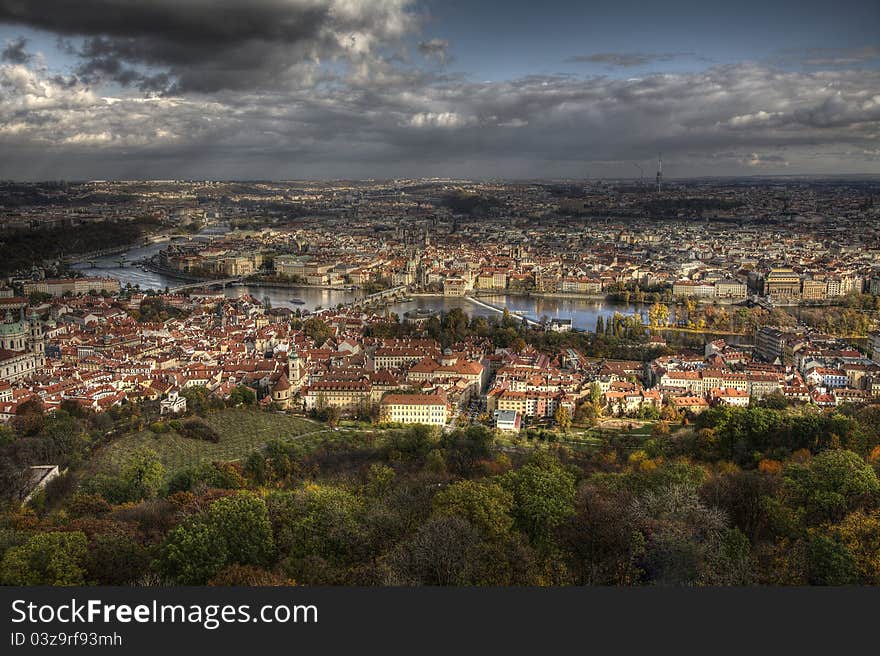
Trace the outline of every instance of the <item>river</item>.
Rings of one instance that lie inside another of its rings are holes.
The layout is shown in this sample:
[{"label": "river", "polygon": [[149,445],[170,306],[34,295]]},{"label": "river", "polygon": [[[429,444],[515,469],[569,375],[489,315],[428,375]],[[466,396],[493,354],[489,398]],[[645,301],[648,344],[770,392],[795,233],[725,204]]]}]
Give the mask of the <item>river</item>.
[{"label": "river", "polygon": [[[498,295],[480,297],[492,305],[507,307],[512,313],[522,313],[538,321],[544,316],[550,318],[571,319],[574,329],[594,331],[599,315],[606,320],[616,312],[627,314],[638,313],[646,318],[649,304],[626,304],[590,299]],[[153,256],[168,245],[166,241],[146,246],[133,248],[124,254],[98,258],[91,262],[79,262],[72,266],[84,275],[111,277],[118,279],[121,285],[137,285],[142,289],[165,289],[182,283],[181,279],[147,270],[136,264],[120,265],[120,258],[132,263]],[[233,298],[246,293],[262,300],[267,297],[274,307],[298,308],[311,311],[353,301],[360,295],[359,291],[339,291],[306,287],[294,288],[257,287],[244,285],[227,287],[226,295]],[[392,304],[389,310],[402,316],[405,311],[422,308],[444,312],[460,307],[470,316],[498,317],[501,313],[478,305],[463,297],[423,296],[406,302]],[[216,227],[200,232],[195,238],[208,238],[223,232]],[[301,305],[291,303],[292,297],[306,301]]]}]

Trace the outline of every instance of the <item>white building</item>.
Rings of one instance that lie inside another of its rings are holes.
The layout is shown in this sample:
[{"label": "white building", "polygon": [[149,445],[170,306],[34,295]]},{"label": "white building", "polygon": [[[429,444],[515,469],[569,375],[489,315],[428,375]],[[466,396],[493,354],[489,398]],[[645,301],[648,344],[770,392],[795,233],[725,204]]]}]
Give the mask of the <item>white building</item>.
[{"label": "white building", "polygon": [[172,390],[166,398],[160,401],[160,415],[184,413],[186,410],[186,397],[180,396],[178,391]]}]

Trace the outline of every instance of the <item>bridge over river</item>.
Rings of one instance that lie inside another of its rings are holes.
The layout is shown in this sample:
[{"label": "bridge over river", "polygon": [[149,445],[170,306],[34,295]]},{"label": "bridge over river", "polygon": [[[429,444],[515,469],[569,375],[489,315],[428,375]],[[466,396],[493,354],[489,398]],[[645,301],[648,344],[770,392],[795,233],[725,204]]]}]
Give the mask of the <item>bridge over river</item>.
[{"label": "bridge over river", "polygon": [[[464,298],[477,305],[503,314],[506,309],[509,313],[509,308],[492,304],[471,295],[465,295]],[[543,324],[537,320],[524,314],[516,312],[512,312],[511,314],[525,320],[528,325],[535,327],[543,327]]]},{"label": "bridge over river", "polygon": [[203,280],[173,287],[169,287],[169,293],[176,293],[192,289],[217,287],[218,285],[223,289],[230,284],[241,282],[244,279],[241,277],[237,277],[233,278],[204,280]]}]

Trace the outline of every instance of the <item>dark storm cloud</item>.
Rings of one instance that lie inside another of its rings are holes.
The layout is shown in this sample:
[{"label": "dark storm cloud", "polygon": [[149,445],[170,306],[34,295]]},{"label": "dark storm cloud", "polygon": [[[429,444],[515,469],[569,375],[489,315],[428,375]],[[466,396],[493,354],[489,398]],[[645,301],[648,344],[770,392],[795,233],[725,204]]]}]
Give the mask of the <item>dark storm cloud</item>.
[{"label": "dark storm cloud", "polygon": [[[56,31],[66,52],[79,63],[70,71],[49,70],[42,61],[0,63],[0,150],[0,177],[194,177],[257,178],[422,175],[485,175],[543,177],[582,174],[587,166],[610,167],[620,164],[624,174],[633,174],[632,161],[652,159],[659,149],[678,175],[786,170],[820,161],[826,168],[877,166],[880,125],[880,70],[782,70],[759,64],[717,66],[696,72],[641,75],[532,75],[484,82],[424,61],[449,62],[449,43],[442,39],[419,40],[407,0],[258,0],[252,3],[197,0],[47,2],[0,0],[0,20]],[[685,53],[622,52],[587,54],[571,60],[627,69],[683,57]],[[810,52],[802,57],[870,57],[870,52]],[[110,81],[154,93],[140,94],[103,83]]]},{"label": "dark storm cloud", "polygon": [[578,55],[569,57],[564,61],[567,63],[588,63],[601,64],[613,67],[633,67],[642,66],[658,62],[667,62],[679,57],[687,56],[691,53],[652,53],[627,52],[623,53],[596,53],[588,55]]},{"label": "dark storm cloud", "polygon": [[[325,57],[362,56],[380,43],[402,37],[412,26],[413,18],[407,11],[408,0],[259,0],[153,0],[144,3],[127,0],[82,0],[62,2],[55,0],[0,0],[0,21],[51,31],[68,37],[68,48],[84,60],[78,73],[89,80],[102,76],[121,84],[138,84],[147,88],[156,87],[166,74],[169,84],[167,93],[257,88],[305,74],[301,67]],[[78,37],[85,37],[80,46],[72,41]]]},{"label": "dark storm cloud", "polygon": [[32,55],[26,51],[27,39],[21,37],[7,42],[5,47],[0,54],[0,61],[16,64],[26,64],[32,59]]}]

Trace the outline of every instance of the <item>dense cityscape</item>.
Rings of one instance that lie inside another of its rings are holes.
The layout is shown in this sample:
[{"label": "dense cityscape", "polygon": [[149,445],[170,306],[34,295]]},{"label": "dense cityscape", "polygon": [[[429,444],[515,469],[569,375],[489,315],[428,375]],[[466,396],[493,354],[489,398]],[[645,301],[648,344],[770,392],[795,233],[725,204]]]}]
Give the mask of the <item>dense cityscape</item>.
[{"label": "dense cityscape", "polygon": [[[725,639],[796,651],[796,634],[816,649],[824,629],[835,648],[872,608],[849,590],[817,592],[808,587],[880,586],[880,4],[875,0],[604,1],[544,0],[0,0],[0,594],[11,646],[126,646],[150,653],[189,644],[218,653],[288,648],[334,653],[372,645],[393,653],[429,641],[436,650],[519,653],[564,643],[640,650],[681,642],[670,628],[686,621],[697,645]],[[808,632],[783,630],[815,615]]]},{"label": "dense cityscape", "polygon": [[[297,436],[310,436],[320,453],[370,447],[397,466],[423,457],[430,474],[448,482],[461,448],[483,454],[464,477],[545,451],[626,477],[675,476],[684,463],[715,462],[707,485],[718,484],[720,462],[785,480],[788,460],[813,451],[817,462],[830,441],[869,468],[880,466],[880,436],[873,421],[880,395],[880,236],[877,180],[787,179],[660,181],[631,180],[493,183],[435,179],[329,183],[108,182],[3,184],[4,285],[0,290],[0,420],[4,430],[3,494],[33,507],[90,515],[102,504],[144,503],[168,495],[166,503],[191,503],[173,492],[247,487],[303,475],[279,468],[278,451],[288,452]],[[220,576],[342,581],[355,574],[315,575],[301,560],[281,570],[187,573],[190,565],[163,561],[158,571],[180,582],[199,583]],[[705,582],[768,581],[756,564],[746,578],[728,581],[714,569]],[[415,577],[408,562],[393,573],[375,571],[364,580]],[[530,575],[561,583],[585,574],[550,575],[545,561]],[[378,463],[363,475],[379,476]]]}]

